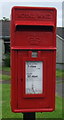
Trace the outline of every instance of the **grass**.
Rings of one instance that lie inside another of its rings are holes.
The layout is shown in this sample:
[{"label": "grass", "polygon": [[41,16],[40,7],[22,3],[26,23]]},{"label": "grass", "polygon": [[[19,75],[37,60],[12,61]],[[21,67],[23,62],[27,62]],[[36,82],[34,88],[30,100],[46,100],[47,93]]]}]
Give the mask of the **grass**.
[{"label": "grass", "polygon": [[58,70],[57,68],[56,73],[56,77],[64,77],[64,70]]},{"label": "grass", "polygon": [[61,84],[59,83],[63,84],[64,82],[64,80],[62,81],[63,80],[59,81],[57,79],[56,84]]},{"label": "grass", "polygon": [[[2,106],[2,114],[3,116],[1,117],[6,118],[22,118],[23,116],[23,114],[21,113],[13,113],[11,112],[10,103],[10,84],[3,84],[3,87],[2,96],[3,94],[2,98],[3,96],[2,103],[3,103]],[[40,113],[36,113],[36,118],[62,118],[62,98],[57,96],[56,99],[56,110],[53,112],[46,112]],[[0,85],[1,85],[1,84],[0,83]],[[52,102],[52,101],[51,100],[51,102]]]},{"label": "grass", "polygon": [[10,67],[2,67],[3,72],[4,71],[6,71],[10,72]]},{"label": "grass", "polygon": [[0,65],[0,71],[2,71],[2,67]]},{"label": "grass", "polygon": [[2,118],[21,118],[22,116],[22,114],[20,113],[13,113],[11,112],[10,103],[10,84],[3,84],[2,87],[2,103],[3,101],[2,108]]},{"label": "grass", "polygon": [[[4,74],[1,75],[0,73],[0,80],[10,80],[10,76],[8,75],[2,75]],[[1,70],[5,71],[10,72],[10,67],[2,67],[2,70],[0,66],[0,70]]]},{"label": "grass", "polygon": [[10,76],[8,75],[0,75],[0,80],[10,80]]},{"label": "grass", "polygon": [[2,84],[0,84],[0,118],[2,118]]}]

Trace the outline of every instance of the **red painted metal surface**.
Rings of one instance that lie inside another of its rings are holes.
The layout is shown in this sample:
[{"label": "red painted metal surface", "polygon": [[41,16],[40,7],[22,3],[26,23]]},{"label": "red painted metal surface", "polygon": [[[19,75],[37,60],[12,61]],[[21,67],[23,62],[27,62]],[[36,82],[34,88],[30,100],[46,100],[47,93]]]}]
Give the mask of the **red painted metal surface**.
[{"label": "red painted metal surface", "polygon": [[[49,112],[54,110],[55,108],[55,88],[56,70],[56,9],[54,8],[33,7],[13,7],[11,17],[11,107],[13,112]],[[27,94],[25,93],[26,75],[26,61],[42,61],[43,63],[43,79],[42,77],[43,83],[43,90],[42,94]],[[38,54],[38,56],[36,57],[32,57],[32,51],[36,51]]]}]

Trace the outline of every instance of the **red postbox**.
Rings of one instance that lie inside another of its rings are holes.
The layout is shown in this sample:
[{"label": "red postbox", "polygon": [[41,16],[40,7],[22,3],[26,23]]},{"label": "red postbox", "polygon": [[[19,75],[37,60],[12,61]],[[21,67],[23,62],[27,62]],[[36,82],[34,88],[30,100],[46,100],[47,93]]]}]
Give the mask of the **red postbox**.
[{"label": "red postbox", "polygon": [[33,7],[13,7],[11,17],[11,107],[13,112],[44,112],[48,111],[49,112],[54,110],[55,108],[55,88],[56,70],[56,9],[54,8]]}]

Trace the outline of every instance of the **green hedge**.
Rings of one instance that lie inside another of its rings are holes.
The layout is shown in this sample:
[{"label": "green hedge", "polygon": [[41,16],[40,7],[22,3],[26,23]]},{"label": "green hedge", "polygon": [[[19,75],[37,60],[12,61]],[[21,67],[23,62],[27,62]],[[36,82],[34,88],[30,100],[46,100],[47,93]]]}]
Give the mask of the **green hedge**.
[{"label": "green hedge", "polygon": [[6,67],[10,67],[10,53],[7,53],[5,56],[4,63]]}]

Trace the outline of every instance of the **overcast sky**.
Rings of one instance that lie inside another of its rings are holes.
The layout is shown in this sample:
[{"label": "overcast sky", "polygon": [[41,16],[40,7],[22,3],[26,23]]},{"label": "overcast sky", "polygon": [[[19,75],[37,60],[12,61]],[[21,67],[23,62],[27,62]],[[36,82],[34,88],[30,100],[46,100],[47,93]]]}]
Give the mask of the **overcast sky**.
[{"label": "overcast sky", "polygon": [[[1,18],[6,17],[10,19],[11,9],[13,6],[32,6],[45,7],[55,7],[57,10],[57,25],[58,27],[62,26],[62,8],[63,0],[51,0],[51,3],[50,1],[49,3],[50,0],[21,0],[21,3],[20,0],[2,0],[2,3],[0,0],[0,19],[3,19]],[[6,1],[6,2],[5,3],[5,1]],[[14,1],[14,2],[13,3],[13,1]],[[23,1],[23,2],[22,3],[22,1]],[[43,2],[44,1],[46,2]]]}]

